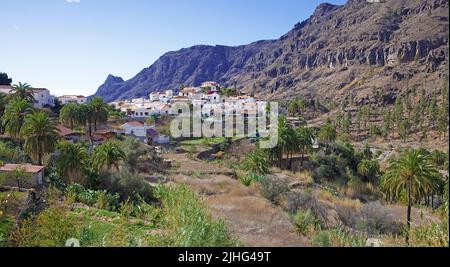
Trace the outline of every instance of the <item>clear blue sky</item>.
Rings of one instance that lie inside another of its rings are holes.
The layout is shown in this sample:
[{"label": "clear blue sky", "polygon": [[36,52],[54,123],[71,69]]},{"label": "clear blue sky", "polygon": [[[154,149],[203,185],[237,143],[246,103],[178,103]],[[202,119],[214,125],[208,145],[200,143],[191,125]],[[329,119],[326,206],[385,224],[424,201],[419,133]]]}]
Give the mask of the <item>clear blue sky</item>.
[{"label": "clear blue sky", "polygon": [[[309,17],[321,0],[155,0],[0,0],[0,26],[2,37],[0,43],[0,72],[6,72],[16,81],[26,82],[36,87],[47,87],[56,95],[69,94],[92,94],[110,73],[129,79],[144,67],[148,67],[164,53],[198,44],[221,45],[240,45],[263,39],[275,39],[286,33],[297,23]],[[344,4],[347,0],[328,0],[327,3]]]}]

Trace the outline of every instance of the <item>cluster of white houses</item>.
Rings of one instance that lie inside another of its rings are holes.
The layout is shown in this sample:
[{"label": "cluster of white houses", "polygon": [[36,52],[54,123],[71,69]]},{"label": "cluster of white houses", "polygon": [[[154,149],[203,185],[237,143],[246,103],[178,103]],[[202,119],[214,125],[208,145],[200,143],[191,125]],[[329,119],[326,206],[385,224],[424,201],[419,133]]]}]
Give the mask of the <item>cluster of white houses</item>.
[{"label": "cluster of white houses", "polygon": [[226,116],[228,112],[232,112],[236,115],[248,115],[253,112],[255,113],[265,105],[265,102],[259,101],[253,97],[242,94],[238,94],[234,96],[224,96],[220,91],[221,86],[214,82],[205,82],[199,87],[184,87],[176,96],[172,90],[168,90],[162,93],[159,92],[151,93],[148,98],[141,98],[129,100],[118,101],[110,103],[118,109],[135,119],[141,120],[156,115],[176,115],[179,113],[173,107],[178,103],[185,103],[202,108],[206,106],[209,107],[207,111],[202,110],[202,116],[206,118],[212,115],[208,110],[223,110]]},{"label": "cluster of white houses", "polygon": [[[162,145],[170,142],[170,137],[157,133],[156,126],[147,124],[147,118],[153,116],[161,116],[178,115],[180,112],[173,106],[178,103],[184,103],[189,105],[203,107],[208,106],[208,109],[202,110],[202,118],[206,120],[214,119],[212,111],[219,109],[225,112],[234,112],[226,115],[241,116],[247,116],[253,113],[263,112],[266,103],[255,99],[242,93],[231,96],[226,96],[221,93],[221,88],[216,82],[205,82],[199,87],[185,87],[176,95],[173,90],[168,90],[162,93],[151,93],[147,99],[143,98],[120,101],[110,103],[130,117],[129,121],[121,125],[107,125],[106,128],[100,128],[88,138],[95,143],[111,139],[118,135],[128,135],[133,136],[145,142],[152,142],[155,144]],[[2,164],[0,167],[0,173],[11,173],[19,167],[33,176],[31,187],[40,186],[43,180],[43,166],[28,165],[20,164]],[[44,88],[34,88],[33,90],[35,101],[34,105],[36,108],[53,107],[55,104],[55,96],[51,95],[49,90]],[[77,142],[87,138],[84,134],[76,132],[61,125],[57,125],[60,138],[73,142]],[[69,103],[84,104],[89,101],[86,97],[79,95],[66,95],[57,98],[64,105]],[[9,86],[0,86],[0,93],[10,94],[13,89]]]},{"label": "cluster of white houses", "polygon": [[[74,103],[81,104],[87,103],[88,100],[87,97],[79,95],[67,95],[59,97],[55,97],[55,96],[51,94],[49,90],[45,88],[33,88],[34,102],[34,108],[55,107],[55,99],[57,98],[60,102],[62,104]],[[13,92],[13,88],[10,86],[0,86],[0,93],[9,94]]]}]

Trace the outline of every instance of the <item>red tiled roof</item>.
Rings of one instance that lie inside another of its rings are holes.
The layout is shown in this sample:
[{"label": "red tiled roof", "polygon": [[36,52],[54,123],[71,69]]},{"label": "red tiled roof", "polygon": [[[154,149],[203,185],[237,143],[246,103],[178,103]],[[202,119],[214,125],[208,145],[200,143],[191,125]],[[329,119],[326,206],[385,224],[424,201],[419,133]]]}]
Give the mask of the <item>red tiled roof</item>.
[{"label": "red tiled roof", "polygon": [[33,92],[37,92],[50,91],[48,89],[44,88],[32,88]]},{"label": "red tiled roof", "polygon": [[144,126],[144,123],[137,121],[132,121],[130,122],[124,123],[129,125],[132,126]]},{"label": "red tiled roof", "polygon": [[0,167],[0,171],[10,172],[15,170],[18,168],[24,168],[26,173],[38,173],[44,169],[44,166],[35,165],[27,164],[4,164],[4,165]]},{"label": "red tiled roof", "polygon": [[60,136],[63,137],[74,134],[74,132],[70,129],[62,125],[58,125],[57,128],[58,131]]}]

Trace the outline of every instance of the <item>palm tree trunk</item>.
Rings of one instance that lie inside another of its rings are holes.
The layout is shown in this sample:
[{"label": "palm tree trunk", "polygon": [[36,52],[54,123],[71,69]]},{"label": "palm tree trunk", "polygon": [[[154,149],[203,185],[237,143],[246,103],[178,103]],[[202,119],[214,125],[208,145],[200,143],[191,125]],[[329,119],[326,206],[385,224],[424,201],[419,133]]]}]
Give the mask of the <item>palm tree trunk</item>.
[{"label": "palm tree trunk", "polygon": [[42,166],[42,156],[39,152],[38,157],[38,165]]},{"label": "palm tree trunk", "polygon": [[289,170],[292,170],[293,154],[293,152],[291,152],[290,155],[289,166]]},{"label": "palm tree trunk", "polygon": [[92,137],[92,124],[90,120],[88,123],[88,128],[89,136]]},{"label": "palm tree trunk", "polygon": [[411,190],[412,188],[411,181],[410,179],[408,186],[408,201],[407,218],[407,225],[406,242],[407,246],[409,246],[409,242],[410,238],[409,236],[411,227],[411,219],[412,201]]},{"label": "palm tree trunk", "polygon": [[301,165],[302,168],[304,165],[304,160],[305,152],[303,148],[302,152]]}]

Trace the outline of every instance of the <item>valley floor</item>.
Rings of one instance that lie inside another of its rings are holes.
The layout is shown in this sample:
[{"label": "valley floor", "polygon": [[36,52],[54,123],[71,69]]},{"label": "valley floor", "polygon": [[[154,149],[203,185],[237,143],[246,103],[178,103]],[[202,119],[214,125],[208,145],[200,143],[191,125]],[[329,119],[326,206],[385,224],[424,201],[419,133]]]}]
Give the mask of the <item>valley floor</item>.
[{"label": "valley floor", "polygon": [[214,217],[219,218],[223,218],[226,222],[233,237],[238,239],[244,246],[259,247],[305,247],[310,245],[306,238],[298,235],[287,214],[280,208],[274,205],[259,194],[255,188],[247,187],[230,175],[234,171],[218,164],[205,162],[188,156],[188,154],[180,154],[170,153],[164,155],[165,158],[177,163],[175,168],[172,171],[171,178],[173,182],[188,185],[202,196],[209,207]]}]

